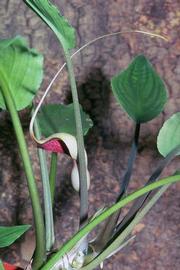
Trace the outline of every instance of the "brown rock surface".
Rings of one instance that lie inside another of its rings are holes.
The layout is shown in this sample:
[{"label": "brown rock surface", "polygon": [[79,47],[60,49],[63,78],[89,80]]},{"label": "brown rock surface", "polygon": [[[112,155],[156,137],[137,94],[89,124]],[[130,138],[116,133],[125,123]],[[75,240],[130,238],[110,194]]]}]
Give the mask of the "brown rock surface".
[{"label": "brown rock surface", "polygon": [[[117,180],[121,178],[125,170],[132,137],[133,125],[124,112],[120,109],[112,95],[109,82],[110,78],[121,69],[127,66],[132,57],[140,53],[146,54],[164,79],[169,91],[169,100],[163,113],[156,119],[147,124],[143,125],[142,130],[139,153],[134,170],[130,192],[142,184],[156,166],[160,158],[156,148],[156,139],[157,133],[163,122],[174,112],[179,111],[180,99],[180,35],[179,31],[180,19],[180,5],[178,0],[139,0],[135,1],[129,0],[81,0],[59,1],[52,1],[57,4],[77,30],[77,42],[79,46],[100,35],[121,30],[134,29],[148,30],[154,32],[167,35],[170,39],[169,43],[153,38],[136,34],[108,38],[89,47],[74,59],[75,67],[79,88],[80,101],[84,108],[90,115],[95,125],[86,138],[86,146],[88,153],[92,185],[91,185],[89,201],[91,214],[108,202],[112,203],[119,189]],[[142,222],[140,227],[136,228],[137,236],[133,243],[105,263],[105,269],[122,270],[179,270],[180,260],[180,236],[179,232],[180,216],[179,199],[180,185],[176,184],[170,188],[149,214]],[[31,206],[24,176],[10,120],[6,113],[0,111],[0,224],[11,224],[32,223]],[[20,34],[28,38],[30,45],[41,51],[45,56],[45,78],[42,91],[54,73],[63,62],[62,52],[56,39],[51,32],[24,4],[22,0],[0,0],[0,30],[1,38],[5,38]],[[56,233],[58,237],[58,244],[67,239],[77,230],[78,220],[78,197],[73,191],[70,185],[69,174],[64,172],[62,167],[69,162],[66,158],[60,157],[59,164],[58,184],[55,207]],[[14,262],[25,261],[32,251],[33,245],[33,232],[29,232],[26,236],[23,245],[20,241],[9,250],[1,250],[1,258]],[[69,88],[67,81],[67,74],[63,72],[56,82],[53,90],[47,99],[49,101],[69,102],[71,100]],[[37,153],[29,140],[29,145],[38,183],[40,188],[40,179],[37,161],[34,157]],[[177,159],[165,170],[164,175],[170,175],[179,165],[179,160]],[[28,138],[27,118],[24,114],[25,123],[24,127]]]}]

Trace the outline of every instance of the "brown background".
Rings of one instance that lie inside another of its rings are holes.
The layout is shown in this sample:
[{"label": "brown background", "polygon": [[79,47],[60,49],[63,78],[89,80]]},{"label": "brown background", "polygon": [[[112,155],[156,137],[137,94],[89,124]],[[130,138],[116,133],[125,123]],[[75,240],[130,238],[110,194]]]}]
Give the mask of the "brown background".
[{"label": "brown background", "polygon": [[[146,30],[167,35],[170,39],[169,43],[137,34],[119,36],[100,41],[85,50],[74,60],[79,89],[80,100],[86,112],[88,112],[93,120],[95,125],[86,138],[86,146],[88,153],[91,178],[90,201],[90,214],[94,213],[98,208],[113,202],[118,190],[117,180],[121,178],[125,170],[132,137],[133,125],[125,113],[120,109],[112,95],[109,82],[110,78],[120,70],[126,67],[130,60],[139,53],[144,53],[149,58],[166,82],[169,92],[169,100],[164,111],[158,118],[143,126],[141,136],[139,153],[134,170],[130,191],[142,185],[156,166],[160,157],[156,148],[156,141],[157,133],[163,122],[174,112],[179,111],[180,97],[179,87],[180,61],[180,35],[178,31],[180,23],[180,5],[178,0],[159,0],[155,1],[143,0],[76,0],[64,1],[54,1],[68,18],[77,31],[77,42],[79,46],[100,35],[121,30],[136,29]],[[170,188],[149,214],[136,229],[137,236],[134,242],[105,263],[105,269],[122,270],[178,270],[180,263],[180,231],[179,198],[180,186],[176,184]],[[6,113],[0,112],[0,223],[5,225],[28,223],[32,223],[30,202],[18,152],[10,121]],[[50,30],[27,8],[21,0],[0,0],[0,30],[1,38],[5,38],[20,34],[27,37],[31,46],[35,47],[45,55],[45,78],[42,89],[47,85],[49,80],[63,62],[62,52],[59,48],[57,41]],[[57,190],[55,208],[56,232],[60,244],[77,229],[78,219],[78,197],[72,189],[70,185],[69,173],[63,171],[63,166],[71,166],[71,162],[65,157],[60,157]],[[33,230],[26,235],[23,242],[12,246],[10,251],[1,250],[1,257],[10,261],[24,264],[32,252],[33,244]],[[69,103],[71,99],[66,71],[64,72],[55,83],[54,88],[47,100]],[[39,187],[41,186],[37,161],[35,157],[36,151],[29,140],[29,145]],[[180,165],[177,158],[166,170],[164,176],[171,173]],[[26,112],[21,115],[24,120],[24,127],[28,138],[28,116]]]}]

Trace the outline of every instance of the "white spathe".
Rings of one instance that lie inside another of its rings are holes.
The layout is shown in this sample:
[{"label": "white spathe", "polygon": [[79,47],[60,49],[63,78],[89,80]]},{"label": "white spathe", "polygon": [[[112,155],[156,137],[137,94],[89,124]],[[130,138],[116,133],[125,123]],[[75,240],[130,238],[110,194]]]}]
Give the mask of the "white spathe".
[{"label": "white spathe", "polygon": [[64,142],[67,147],[71,157],[76,160],[77,158],[77,143],[76,139],[73,135],[66,133],[59,133],[59,138]]},{"label": "white spathe", "polygon": [[[73,188],[78,192],[79,192],[80,188],[80,183],[79,172],[77,164],[75,160],[74,161],[73,168],[71,174],[71,180]],[[87,166],[87,155],[85,150],[86,167],[87,181],[87,186],[88,190],[90,186],[90,176]]]}]

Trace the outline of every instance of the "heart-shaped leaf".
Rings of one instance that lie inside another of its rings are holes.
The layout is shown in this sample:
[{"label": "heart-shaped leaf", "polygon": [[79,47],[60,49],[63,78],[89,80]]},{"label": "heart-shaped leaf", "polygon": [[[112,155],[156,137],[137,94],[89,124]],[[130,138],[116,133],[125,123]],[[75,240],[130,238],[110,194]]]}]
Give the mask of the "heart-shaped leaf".
[{"label": "heart-shaped leaf", "polygon": [[167,93],[166,88],[164,83],[145,56],[139,54],[132,62],[127,69],[123,71],[119,74],[112,78],[111,83],[113,92],[117,100],[123,108],[134,121],[138,123],[141,123],[149,121],[156,117],[162,110],[167,100]]},{"label": "heart-shaped leaf", "polygon": [[[73,104],[66,105],[58,104],[47,104],[49,105],[44,105],[41,110],[38,114],[38,120],[42,135],[46,137],[48,137],[56,133],[67,133],[76,136],[76,128],[74,114],[74,109]],[[86,135],[88,131],[93,125],[92,121],[86,113],[84,113],[81,107],[81,113],[83,130],[83,134]]]},{"label": "heart-shaped leaf", "polygon": [[28,4],[36,13],[36,14],[42,18],[45,23],[49,26],[56,35],[62,44],[65,48],[70,49],[74,48],[76,43],[75,30],[68,22],[66,18],[62,16],[56,6],[52,5],[49,0],[24,0],[24,2]]},{"label": "heart-shaped leaf", "polygon": [[16,226],[8,227],[0,226],[0,248],[2,248],[6,247],[10,245],[14,242],[27,231],[30,227],[30,225],[19,225],[21,226]]},{"label": "heart-shaped leaf", "polygon": [[[164,124],[160,130],[157,140],[157,146],[159,151],[163,156],[167,156],[172,150],[179,146],[180,148],[180,112],[178,112],[170,117]],[[180,155],[180,152],[179,153]]]},{"label": "heart-shaped leaf", "polygon": [[0,108],[6,109],[5,101],[1,92],[1,80],[5,80],[8,85],[15,104],[17,110],[21,110],[30,105],[42,81],[43,75],[43,59],[42,55],[38,53],[33,49],[28,48],[26,41],[22,37],[18,36],[16,38],[10,39],[0,41],[0,102]]}]

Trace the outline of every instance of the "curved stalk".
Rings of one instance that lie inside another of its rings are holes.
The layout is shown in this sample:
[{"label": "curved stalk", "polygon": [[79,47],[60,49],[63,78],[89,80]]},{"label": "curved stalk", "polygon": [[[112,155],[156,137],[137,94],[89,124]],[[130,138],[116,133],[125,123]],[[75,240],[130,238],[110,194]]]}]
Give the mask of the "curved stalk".
[{"label": "curved stalk", "polygon": [[67,252],[71,250],[77,242],[81,239],[91,231],[99,224],[109,217],[111,215],[126,205],[130,202],[136,199],[150,191],[151,191],[160,187],[180,181],[180,175],[176,175],[165,178],[164,178],[156,182],[146,186],[138,190],[126,197],[121,200],[114,205],[109,208],[102,213],[87,224],[66,243],[62,247],[56,254],[51,257],[48,261],[41,269],[42,270],[49,270],[53,268]]},{"label": "curved stalk", "polygon": [[25,174],[26,174],[28,187],[31,199],[35,226],[36,242],[36,247],[33,259],[33,269],[39,269],[43,263],[45,259],[45,235],[43,215],[38,191],[33,172],[29,155],[24,135],[19,117],[15,107],[14,101],[9,88],[8,81],[0,69],[0,81],[1,91],[5,101],[8,110],[10,114],[17,140],[24,168]]},{"label": "curved stalk", "polygon": [[[167,37],[153,33],[139,30],[127,30],[125,31],[120,31],[103,35],[95,38],[91,40],[85,44],[76,51],[71,55],[71,59],[73,58],[82,51],[92,45],[98,41],[103,39],[106,38],[124,34],[130,34],[137,33],[153,37],[156,37],[162,39],[167,42],[168,42],[168,37]],[[46,97],[55,81],[61,73],[66,66],[66,61],[58,70],[52,79],[50,83],[46,89],[40,101],[35,110],[30,123],[30,133],[34,134],[33,133],[33,127],[34,121],[39,110],[45,98]]]}]

